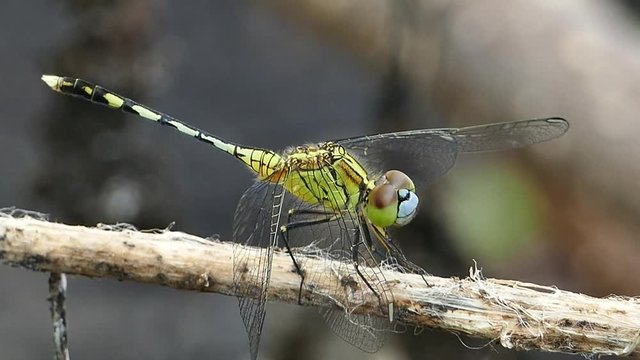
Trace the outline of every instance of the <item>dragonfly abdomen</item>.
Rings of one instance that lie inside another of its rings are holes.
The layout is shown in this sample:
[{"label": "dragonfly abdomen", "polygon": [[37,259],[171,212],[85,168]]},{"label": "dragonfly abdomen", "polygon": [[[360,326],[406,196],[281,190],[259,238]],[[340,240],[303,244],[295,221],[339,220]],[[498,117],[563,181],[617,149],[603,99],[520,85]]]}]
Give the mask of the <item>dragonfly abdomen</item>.
[{"label": "dragonfly abdomen", "polygon": [[276,183],[280,182],[283,177],[284,172],[285,162],[281,156],[273,151],[255,148],[251,148],[235,145],[232,155],[247,165],[251,170],[257,174],[259,180]]},{"label": "dragonfly abdomen", "polygon": [[130,99],[87,81],[77,78],[43,75],[42,80],[55,91],[68,95],[82,98],[93,103],[104,105],[110,108],[124,111],[175,129],[182,133],[195,138],[229,154],[239,159],[253,171],[257,174],[260,179],[275,178],[276,172],[282,169],[283,163],[281,156],[272,151],[255,148],[245,147],[228,142],[211,134],[176,119],[166,114],[159,112]]}]

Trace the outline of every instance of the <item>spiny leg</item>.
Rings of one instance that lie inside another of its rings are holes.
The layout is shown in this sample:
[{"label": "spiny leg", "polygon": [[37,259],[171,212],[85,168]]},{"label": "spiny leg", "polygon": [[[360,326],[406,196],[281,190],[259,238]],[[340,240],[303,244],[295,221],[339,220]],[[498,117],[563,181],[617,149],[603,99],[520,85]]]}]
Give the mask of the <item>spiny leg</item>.
[{"label": "spiny leg", "polygon": [[331,211],[314,209],[291,209],[288,211],[287,218],[287,222],[293,220],[296,216],[301,215],[319,215],[332,216],[336,215],[336,213]]},{"label": "spiny leg", "polygon": [[292,260],[297,272],[301,278],[300,288],[299,289],[298,304],[302,306],[302,292],[305,278],[303,270],[296,260],[293,254],[292,249],[289,243],[288,232],[293,229],[316,225],[325,223],[336,220],[337,218],[336,214],[330,212],[307,210],[299,210],[297,213],[332,215],[323,218],[306,220],[294,222],[289,221],[290,217],[296,212],[293,209],[288,212],[287,224],[280,226],[280,238],[283,242]]},{"label": "spiny leg", "polygon": [[[352,244],[353,255],[352,253],[353,258],[354,266],[358,274],[365,283],[370,290],[375,294],[378,299],[379,303],[382,304],[385,302],[382,295],[374,289],[367,279],[360,270],[359,265],[358,259],[359,255],[359,247],[362,243],[369,250],[372,248],[367,247],[365,242],[361,240],[358,240]],[[387,302],[388,319],[391,324],[394,320],[394,304],[392,300],[391,302]],[[359,234],[360,230],[358,227],[356,230],[356,238],[359,239]],[[370,255],[373,256],[373,254]]]},{"label": "spiny leg", "polygon": [[402,267],[407,269],[411,271],[412,273],[420,275],[423,280],[428,287],[432,286],[425,277],[425,275],[429,275],[424,269],[410,261],[406,257],[399,247],[395,244],[391,238],[387,237],[384,241],[389,245],[390,250],[388,255],[394,258]]},{"label": "spiny leg", "polygon": [[364,275],[360,270],[359,265],[359,248],[360,244],[363,244],[363,241],[359,240],[360,236],[360,230],[361,229],[357,228],[355,234],[356,241],[352,245],[352,258],[356,272],[365,283],[370,290],[374,293],[381,303],[383,302],[381,295],[375,290]]},{"label": "spiny leg", "polygon": [[383,253],[378,249],[374,246],[370,230],[370,228],[366,220],[361,218],[361,222],[366,225],[363,232],[364,234],[365,245],[366,245],[368,249],[372,250],[374,254],[380,257],[380,259],[385,259],[389,256],[388,255]]}]

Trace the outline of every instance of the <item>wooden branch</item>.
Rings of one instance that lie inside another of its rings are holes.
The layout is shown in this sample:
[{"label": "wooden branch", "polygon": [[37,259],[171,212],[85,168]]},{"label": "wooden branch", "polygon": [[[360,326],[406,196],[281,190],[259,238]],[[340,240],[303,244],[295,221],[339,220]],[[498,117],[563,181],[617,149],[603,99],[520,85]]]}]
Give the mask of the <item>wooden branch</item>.
[{"label": "wooden branch", "polygon": [[[483,279],[479,271],[472,269],[467,279],[428,277],[429,286],[417,275],[386,271],[385,276],[394,295],[396,311],[401,322],[411,326],[436,328],[498,341],[506,348],[586,354],[640,356],[640,299],[620,297],[595,298],[550,287],[505,280]],[[27,217],[0,217],[0,260],[4,263],[33,270],[112,278],[169,286],[173,288],[234,295],[232,264],[234,244],[209,240],[178,232],[164,231],[153,233],[140,232],[129,228],[100,226],[95,228],[57,224]],[[349,309],[384,316],[378,309],[376,298],[360,280],[345,282],[331,262],[309,258],[306,266],[315,269],[321,262],[325,267],[322,282],[307,285],[303,295],[306,306],[332,306],[343,304]],[[287,253],[275,252],[269,294],[270,301],[297,303],[300,280]],[[365,299],[360,303],[351,303],[354,298]],[[250,259],[246,266],[255,266],[254,259]]]}]

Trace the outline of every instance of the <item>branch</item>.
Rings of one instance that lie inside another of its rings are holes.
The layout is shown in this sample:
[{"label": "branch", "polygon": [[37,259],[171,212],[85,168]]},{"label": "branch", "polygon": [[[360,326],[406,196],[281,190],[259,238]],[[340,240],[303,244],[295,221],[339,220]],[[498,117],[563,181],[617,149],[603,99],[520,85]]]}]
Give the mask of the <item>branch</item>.
[{"label": "branch", "polygon": [[65,305],[66,295],[66,284],[67,282],[65,274],[52,272],[49,278],[49,292],[50,310],[52,318],[54,331],[53,330],[54,344],[54,360],[70,360],[67,339],[67,326]]},{"label": "branch", "polygon": [[[427,287],[419,275],[386,271],[385,276],[394,295],[396,310],[401,322],[410,326],[435,328],[498,341],[503,347],[521,350],[539,350],[570,353],[608,355],[640,355],[640,299],[615,296],[596,298],[548,287],[514,281],[482,278],[480,272],[473,269],[467,279],[426,277],[431,286]],[[234,244],[204,239],[183,233],[167,231],[152,233],[139,232],[130,228],[106,227],[90,228],[52,223],[27,217],[0,217],[0,260],[4,263],[33,270],[129,280],[195,291],[234,295],[232,264]],[[362,282],[344,281],[330,261],[311,258],[305,262],[310,269],[324,264],[323,280],[307,286],[303,294],[305,305],[326,307],[344,304],[347,309],[384,316],[376,304],[378,300]],[[297,304],[300,280],[287,253],[277,251],[274,256],[268,300]],[[348,284],[349,291],[356,292],[358,296],[350,296],[340,284]],[[364,299],[363,303],[351,303],[353,298]],[[255,258],[248,261],[247,266],[256,266]]]}]

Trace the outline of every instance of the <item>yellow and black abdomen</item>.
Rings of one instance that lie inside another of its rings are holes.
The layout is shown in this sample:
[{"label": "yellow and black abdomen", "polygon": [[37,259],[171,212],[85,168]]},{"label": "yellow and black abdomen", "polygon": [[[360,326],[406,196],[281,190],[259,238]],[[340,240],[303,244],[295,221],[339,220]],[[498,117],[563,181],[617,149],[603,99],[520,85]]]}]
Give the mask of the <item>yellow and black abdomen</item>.
[{"label": "yellow and black abdomen", "polygon": [[[127,101],[128,99],[114,93],[100,86],[81,79],[66,77],[61,77],[57,79],[57,84],[54,88],[56,91],[73,96],[81,97],[91,102],[104,105],[116,109],[121,109],[127,112],[137,115],[141,115],[139,109],[138,111],[134,110],[134,107],[145,108],[134,101]],[[160,116],[156,115],[154,118]]]},{"label": "yellow and black abdomen", "polygon": [[281,156],[272,151],[256,148],[246,147],[231,143],[161,112],[152,109],[102,87],[81,79],[51,75],[43,75],[42,80],[55,91],[72,96],[79,97],[91,102],[107,106],[113,109],[120,109],[127,112],[172,128],[182,133],[195,138],[235,157],[241,161],[257,174],[259,179],[265,181],[278,182],[281,177],[284,162]]}]

